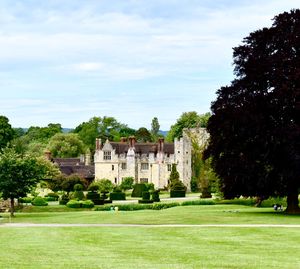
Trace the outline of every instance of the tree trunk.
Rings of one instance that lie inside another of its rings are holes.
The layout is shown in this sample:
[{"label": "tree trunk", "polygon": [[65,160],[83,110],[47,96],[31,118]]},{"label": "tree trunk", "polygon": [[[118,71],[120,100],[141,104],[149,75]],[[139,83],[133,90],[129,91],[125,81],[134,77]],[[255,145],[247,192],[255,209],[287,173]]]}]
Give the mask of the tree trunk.
[{"label": "tree trunk", "polygon": [[10,216],[13,217],[14,217],[15,206],[14,205],[14,198],[10,198]]},{"label": "tree trunk", "polygon": [[289,191],[287,198],[287,207],[286,212],[290,214],[300,214],[299,202],[298,197],[298,192],[297,188],[293,188],[295,189]]}]

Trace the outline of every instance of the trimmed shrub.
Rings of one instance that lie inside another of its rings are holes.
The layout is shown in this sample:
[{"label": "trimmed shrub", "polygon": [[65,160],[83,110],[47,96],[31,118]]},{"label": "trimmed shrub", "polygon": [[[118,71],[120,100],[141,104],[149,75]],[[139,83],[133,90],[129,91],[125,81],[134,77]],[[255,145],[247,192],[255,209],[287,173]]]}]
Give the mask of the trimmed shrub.
[{"label": "trimmed shrub", "polygon": [[85,198],[83,191],[83,185],[81,184],[75,184],[74,187],[74,191],[71,197],[74,200],[84,200]]},{"label": "trimmed shrub", "polygon": [[35,206],[47,206],[48,204],[46,200],[45,202],[45,199],[39,196],[35,197],[32,201],[31,204]]},{"label": "trimmed shrub", "polygon": [[59,199],[59,204],[62,205],[66,205],[69,201],[69,197],[65,192],[61,197],[60,201]]},{"label": "trimmed shrub", "polygon": [[112,182],[108,179],[99,179],[101,180],[94,181],[90,186],[90,187],[95,185],[98,186],[99,189],[97,189],[101,192],[105,191],[106,192],[110,192],[112,191],[114,186]]},{"label": "trimmed shrub", "polygon": [[99,186],[94,184],[92,184],[88,187],[88,191],[95,192],[97,192],[99,190]]},{"label": "trimmed shrub", "polygon": [[93,208],[94,206],[94,205],[93,201],[89,200],[84,200],[86,201],[80,201],[81,203],[81,207],[84,208]]},{"label": "trimmed shrub", "polygon": [[150,200],[150,192],[148,191],[144,191],[142,194],[142,199],[137,202],[140,203],[145,204],[154,203],[152,202],[154,201]]},{"label": "trimmed shrub", "polygon": [[18,199],[19,203],[31,203],[33,199],[32,197],[22,197],[24,198],[20,198]]},{"label": "trimmed shrub", "polygon": [[142,194],[142,199],[145,200],[150,200],[150,192],[148,191],[144,191]]},{"label": "trimmed shrub", "polygon": [[81,184],[75,184],[74,187],[74,191],[82,191],[83,189],[83,185]]},{"label": "trimmed shrub", "polygon": [[197,200],[185,201],[180,204],[183,206],[198,205],[214,205],[217,203],[213,200],[209,200],[205,199],[207,200]]},{"label": "trimmed shrub", "polygon": [[80,208],[81,206],[81,201],[75,200],[70,200],[66,205],[67,207],[72,208]]},{"label": "trimmed shrub", "polygon": [[170,197],[185,197],[186,192],[186,188],[183,183],[179,180],[176,181],[171,184]]},{"label": "trimmed shrub", "polygon": [[86,198],[87,199],[93,201],[94,205],[103,205],[104,203],[104,199],[101,198],[99,193],[98,193],[94,191],[91,191],[87,193]]},{"label": "trimmed shrub", "polygon": [[159,194],[159,190],[156,190],[152,192],[152,198],[153,202],[160,202]]},{"label": "trimmed shrub", "polygon": [[226,200],[221,200],[216,203],[221,204],[232,204],[241,205],[250,206],[254,206],[256,203],[255,199],[251,198],[246,199],[235,198],[236,199]]},{"label": "trimmed shrub", "polygon": [[181,197],[185,197],[186,193],[185,191],[181,190],[171,190],[170,193],[170,197],[172,198]]},{"label": "trimmed shrub", "polygon": [[59,197],[60,196],[56,193],[55,193],[51,192],[53,193],[49,193],[44,197],[55,199],[53,200],[51,201],[58,201]]},{"label": "trimmed shrub", "polygon": [[100,194],[96,192],[92,191],[89,191],[86,196],[86,199],[91,200],[99,200],[100,198]]},{"label": "trimmed shrub", "polygon": [[152,207],[153,210],[159,210],[166,209],[174,207],[180,206],[180,203],[174,202],[170,203],[161,203],[153,204]]},{"label": "trimmed shrub", "polygon": [[[146,210],[160,210],[178,206],[180,206],[180,203],[174,202],[172,203],[167,203],[149,204],[126,204],[114,205],[119,208],[117,209],[120,211],[127,211]],[[95,211],[109,211],[111,210],[111,206],[110,205],[106,205],[104,206],[95,208]]]},{"label": "trimmed shrub", "polygon": [[107,193],[108,195],[108,192],[101,192],[101,194],[100,198],[104,200],[106,200],[108,197]]},{"label": "trimmed shrub", "polygon": [[155,187],[153,183],[145,183],[146,187],[148,191],[154,191]]},{"label": "trimmed shrub", "polygon": [[132,189],[134,181],[134,178],[132,177],[125,177],[124,179],[123,177],[121,184],[120,183],[120,188],[123,190],[127,190]]},{"label": "trimmed shrub", "polygon": [[139,202],[137,203],[142,204],[152,204],[153,202],[153,200],[147,199],[146,200],[142,199],[137,201]]},{"label": "trimmed shrub", "polygon": [[147,191],[147,188],[145,184],[143,183],[138,183],[133,186],[133,190],[131,196],[132,197],[142,197],[142,193],[145,191]]},{"label": "trimmed shrub", "polygon": [[126,200],[126,196],[125,193],[121,192],[113,192],[111,193],[110,194],[110,200]]}]

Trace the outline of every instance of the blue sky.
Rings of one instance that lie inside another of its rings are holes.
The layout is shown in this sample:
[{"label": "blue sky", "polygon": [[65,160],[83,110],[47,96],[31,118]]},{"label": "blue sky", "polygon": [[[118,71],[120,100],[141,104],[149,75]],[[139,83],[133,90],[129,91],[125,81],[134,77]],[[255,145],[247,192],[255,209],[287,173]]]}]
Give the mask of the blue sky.
[{"label": "blue sky", "polygon": [[272,24],[272,18],[277,14],[300,6],[299,0],[244,0],[240,1],[228,0],[82,0],[26,0],[20,1],[0,0],[0,115],[6,115],[14,127],[45,126],[49,123],[60,123],[65,127],[73,128],[94,116],[112,116],[133,128],[145,127],[150,128],[152,117],[158,117],[162,129],[167,130],[183,112],[192,111],[204,113],[209,111],[211,102],[216,98],[215,93],[219,87],[229,84],[233,78],[232,65],[232,47],[238,46],[250,32]]}]

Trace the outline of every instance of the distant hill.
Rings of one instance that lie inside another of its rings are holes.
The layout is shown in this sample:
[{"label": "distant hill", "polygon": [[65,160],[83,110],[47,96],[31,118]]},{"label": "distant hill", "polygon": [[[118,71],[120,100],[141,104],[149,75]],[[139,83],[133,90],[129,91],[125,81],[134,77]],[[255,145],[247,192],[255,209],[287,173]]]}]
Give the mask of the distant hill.
[{"label": "distant hill", "polygon": [[164,136],[165,138],[167,136],[168,132],[169,131],[164,131],[160,130],[159,133],[160,134]]},{"label": "distant hill", "polygon": [[62,128],[62,132],[64,133],[68,133],[74,130],[75,129],[69,128]]}]

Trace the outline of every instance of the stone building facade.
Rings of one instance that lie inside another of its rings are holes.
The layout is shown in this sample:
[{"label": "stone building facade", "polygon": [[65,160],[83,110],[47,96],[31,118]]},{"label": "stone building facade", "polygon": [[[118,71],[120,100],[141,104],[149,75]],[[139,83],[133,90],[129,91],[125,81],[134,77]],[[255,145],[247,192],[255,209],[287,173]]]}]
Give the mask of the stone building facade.
[{"label": "stone building facade", "polygon": [[129,137],[129,139],[122,139],[121,142],[111,142],[107,140],[103,145],[99,139],[96,140],[96,149],[94,158],[95,170],[95,180],[99,180],[105,178],[110,180],[116,184],[120,184],[125,177],[133,177],[137,183],[153,183],[156,188],[163,188],[167,186],[171,170],[172,164],[177,164],[177,169],[180,175],[180,180],[184,183],[188,190],[190,190],[191,170],[191,144],[190,139],[186,136],[179,139],[175,139],[174,143],[165,143],[164,139],[159,139],[158,143],[137,143],[134,137]]}]

